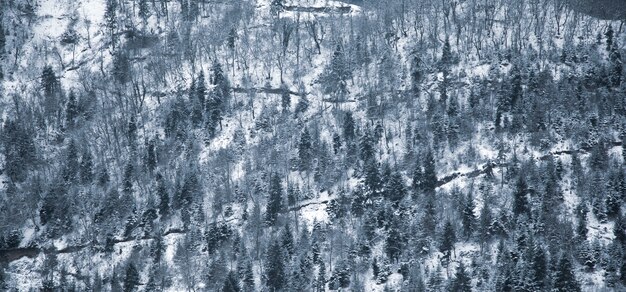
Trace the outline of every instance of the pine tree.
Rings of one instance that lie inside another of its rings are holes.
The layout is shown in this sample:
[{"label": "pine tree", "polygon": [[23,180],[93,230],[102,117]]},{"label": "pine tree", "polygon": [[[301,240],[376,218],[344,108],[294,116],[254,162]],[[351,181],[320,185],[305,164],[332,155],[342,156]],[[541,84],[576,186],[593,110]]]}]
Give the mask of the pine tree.
[{"label": "pine tree", "polygon": [[363,162],[368,162],[374,160],[375,160],[375,142],[370,130],[366,128],[363,132],[363,134],[360,139],[359,144],[359,149],[360,157]]},{"label": "pine tree", "polygon": [[491,225],[493,221],[493,217],[492,213],[490,209],[490,205],[486,201],[481,210],[479,229],[479,236],[481,244],[483,245],[488,242],[491,238],[492,234],[491,233]]},{"label": "pine tree", "polygon": [[[404,244],[405,240],[399,229],[399,226],[392,226],[389,230],[385,242],[385,251],[387,255],[391,261],[397,261],[402,253],[404,248]],[[399,225],[399,223],[394,224]]]},{"label": "pine tree", "polygon": [[560,260],[558,264],[557,270],[555,276],[555,280],[554,285],[552,291],[565,292],[573,292],[582,291],[579,283],[576,279],[575,275],[572,270],[572,265],[570,261],[566,255],[563,255]]},{"label": "pine tree", "polygon": [[265,276],[266,284],[269,290],[273,292],[281,290],[286,284],[284,257],[283,251],[279,242],[273,242],[269,247],[267,253],[266,265],[265,270]]},{"label": "pine tree", "polygon": [[124,292],[128,292],[135,291],[139,283],[140,277],[139,279],[139,274],[134,264],[130,263],[127,268],[123,286]]},{"label": "pine tree", "polygon": [[129,194],[133,193],[133,181],[134,169],[133,165],[131,161],[129,161],[126,165],[124,169],[123,182],[123,189],[124,193]]},{"label": "pine tree", "polygon": [[371,196],[378,196],[380,191],[381,179],[378,167],[375,160],[368,160],[364,162],[365,182],[364,180],[365,185]]},{"label": "pine tree", "polygon": [[188,209],[192,204],[195,198],[202,197],[202,186],[196,172],[192,170],[185,178],[181,189],[176,193],[175,200],[173,200],[172,207],[177,208]]},{"label": "pine tree", "polygon": [[446,70],[453,62],[453,57],[450,43],[447,37],[446,37],[442,51],[442,56],[440,61],[443,69]]},{"label": "pine tree", "polygon": [[522,174],[518,178],[516,185],[516,189],[514,193],[513,212],[515,215],[528,214],[530,211],[528,203],[528,188],[525,180]]},{"label": "pine tree", "polygon": [[509,100],[508,109],[513,109],[522,98],[523,91],[522,88],[522,80],[520,71],[517,65],[514,65],[510,72],[511,78],[510,80],[511,84],[511,94]]},{"label": "pine tree", "polygon": [[79,113],[78,110],[78,103],[74,91],[70,91],[69,95],[68,96],[68,101],[66,107],[66,126],[71,129],[75,127]]},{"label": "pine tree", "polygon": [[281,238],[281,242],[282,246],[286,253],[290,256],[294,254],[294,243],[292,234],[290,229],[289,224],[286,224],[282,233]]},{"label": "pine tree", "polygon": [[163,176],[159,173],[156,178],[157,182],[157,193],[159,200],[159,204],[158,206],[159,210],[159,214],[163,217],[168,215],[169,214],[170,202],[169,194],[165,185],[165,182]]},{"label": "pine tree", "polygon": [[[4,27],[2,21],[0,21],[0,59],[4,59],[5,55],[6,37]],[[1,12],[0,15],[1,17]],[[2,79],[1,77],[0,79]]]},{"label": "pine tree", "polygon": [[332,139],[333,152],[336,156],[341,150],[342,144],[341,138],[338,133],[334,133]]},{"label": "pine tree", "polygon": [[112,74],[116,81],[122,84],[128,83],[131,79],[131,62],[129,58],[128,53],[124,50],[119,49],[114,55],[113,58],[113,67]]},{"label": "pine tree", "polygon": [[139,0],[138,7],[138,16],[142,19],[144,23],[146,23],[148,18],[150,15],[149,7],[148,4],[148,0]]},{"label": "pine tree", "polygon": [[153,260],[153,262],[157,264],[161,262],[162,256],[165,251],[166,248],[164,244],[162,236],[159,234],[157,234],[154,240],[150,250]]},{"label": "pine tree", "polygon": [[420,164],[419,161],[415,164],[415,168],[413,172],[412,181],[412,186],[414,193],[414,199],[417,199],[417,193],[421,191],[423,188],[424,174],[421,163]]},{"label": "pine tree", "polygon": [[99,170],[98,175],[98,185],[102,187],[106,186],[109,183],[110,179],[106,165],[102,165]]},{"label": "pine tree", "polygon": [[345,260],[341,260],[334,266],[333,274],[329,280],[329,290],[337,290],[343,288],[348,288],[350,285],[350,277],[351,269],[348,265]]},{"label": "pine tree", "polygon": [[441,265],[437,265],[436,269],[432,271],[429,280],[428,279],[427,291],[443,291],[444,277],[443,279]]},{"label": "pine tree", "polygon": [[282,93],[281,94],[281,105],[284,112],[286,112],[290,111],[291,107],[291,95],[289,91],[289,89],[286,84],[283,83],[281,86]]},{"label": "pine tree", "polygon": [[459,102],[457,95],[453,94],[450,98],[448,104],[447,112],[446,112],[449,118],[454,118],[458,117],[460,113],[460,109]]},{"label": "pine tree", "polygon": [[475,229],[476,223],[476,218],[474,214],[475,204],[471,193],[468,193],[464,201],[462,210],[461,219],[465,236],[469,239],[469,238],[473,233]]},{"label": "pine tree", "polygon": [[151,140],[147,142],[146,149],[145,158],[144,156],[145,165],[149,172],[152,173],[155,169],[157,164],[156,151],[155,147],[156,148],[155,142],[152,138]]},{"label": "pine tree", "polygon": [[532,257],[531,266],[532,270],[531,272],[531,276],[535,289],[543,291],[545,287],[545,281],[547,273],[547,260],[546,255],[543,249],[539,246],[535,245],[532,250]]},{"label": "pine tree", "polygon": [[240,264],[238,264],[238,271],[239,277],[241,280],[243,288],[242,290],[247,291],[252,291],[254,287],[255,283],[254,282],[254,275],[252,267],[252,264],[249,259],[246,259],[244,263]]},{"label": "pine tree", "polygon": [[324,261],[320,261],[319,266],[318,273],[315,285],[315,291],[318,292],[322,292],[326,291],[326,267]]},{"label": "pine tree", "polygon": [[620,50],[619,50],[617,45],[615,45],[610,52],[609,57],[611,64],[609,80],[611,85],[615,87],[619,86],[622,78],[623,72],[623,62],[621,56]]},{"label": "pine tree", "polygon": [[191,98],[197,100],[200,105],[204,106],[206,102],[207,89],[206,86],[204,72],[203,70],[200,70],[198,77],[194,80],[193,89],[194,90],[190,93],[194,96]]},{"label": "pine tree", "polygon": [[61,85],[55,73],[51,66],[46,65],[42,72],[41,78],[42,82],[41,84],[43,91],[44,95],[43,108],[45,117],[48,122],[54,121],[60,124],[62,123],[61,116],[63,110],[62,105],[65,103],[61,100],[63,98]]},{"label": "pine tree", "polygon": [[216,105],[222,110],[224,109],[224,105],[226,105],[230,98],[231,87],[230,82],[227,77],[224,73],[221,64],[218,62],[214,62],[211,69],[212,76],[211,83],[214,87],[214,97],[216,100]]},{"label": "pine tree", "polygon": [[80,171],[79,169],[81,182],[84,184],[91,184],[94,178],[93,165],[91,152],[87,149],[83,152],[82,158],[80,164]]},{"label": "pine tree", "polygon": [[280,13],[284,8],[284,0],[272,0],[271,4],[270,5],[270,11],[272,15],[278,16]]},{"label": "pine tree", "polygon": [[111,32],[116,28],[117,14],[116,16],[117,10],[117,5],[118,1],[116,0],[107,0],[106,3],[104,18],[106,22],[106,26]]},{"label": "pine tree", "polygon": [[46,98],[50,98],[60,89],[60,85],[52,67],[48,65],[43,68],[41,77],[42,81],[42,86],[44,91],[44,95]]},{"label": "pine tree", "polygon": [[576,233],[580,240],[585,241],[587,238],[587,208],[585,203],[581,203],[579,207],[577,209],[577,216],[578,222],[576,230]]},{"label": "pine tree", "polygon": [[424,172],[423,176],[422,185],[423,191],[430,195],[433,195],[437,186],[437,179],[435,167],[435,163],[433,155],[432,150],[426,152],[423,165],[424,167]]},{"label": "pine tree", "polygon": [[227,276],[226,280],[223,286],[221,291],[224,292],[240,292],[241,290],[236,276],[234,272],[230,271]]},{"label": "pine tree", "polygon": [[298,145],[298,149],[299,167],[301,171],[305,171],[310,170],[312,161],[312,139],[307,128],[305,127],[301,135],[300,140]]},{"label": "pine tree", "polygon": [[[615,220],[613,232],[615,236],[615,240],[625,246],[626,246],[626,222],[624,222],[623,216],[619,213]],[[626,258],[625,261],[626,263]]]},{"label": "pine tree", "polygon": [[78,175],[80,167],[78,156],[78,150],[76,146],[75,142],[72,138],[68,145],[66,150],[65,165],[62,172],[62,176],[64,181],[68,184],[70,184],[74,182],[78,179]]},{"label": "pine tree", "polygon": [[454,228],[451,222],[449,220],[445,223],[439,248],[440,252],[444,253],[444,258],[449,259],[451,255],[450,252],[454,250],[454,245],[456,241],[456,233]]},{"label": "pine tree", "polygon": [[351,73],[349,68],[349,64],[345,56],[342,45],[337,44],[334,51],[329,64],[323,73],[320,79],[320,83],[322,84],[324,93],[334,95],[341,97],[348,92],[347,87],[347,82],[351,77]]},{"label": "pine tree", "polygon": [[421,220],[421,225],[424,230],[426,234],[430,235],[434,234],[437,224],[437,214],[435,202],[433,196],[426,197],[426,202],[424,208],[423,214]]},{"label": "pine tree", "polygon": [[454,292],[472,292],[471,278],[466,271],[462,261],[457,268],[455,275],[455,277],[451,282],[449,289],[449,291]]},{"label": "pine tree", "polygon": [[405,184],[401,174],[395,169],[391,176],[386,184],[385,191],[385,195],[396,207],[402,199],[406,196]]},{"label": "pine tree", "polygon": [[267,204],[266,213],[266,222],[271,225],[274,225],[278,217],[278,214],[282,211],[283,205],[282,206],[283,194],[282,183],[278,174],[274,174],[271,178],[269,190],[269,196]]},{"label": "pine tree", "polygon": [[198,101],[197,96],[198,98],[197,89],[197,84],[198,80],[195,78],[193,78],[190,87],[188,91],[188,98],[191,105],[191,119],[192,123],[196,128],[201,123],[203,115],[203,110],[205,110],[205,104]]},{"label": "pine tree", "polygon": [[613,26],[609,24],[609,26],[606,32],[605,33],[606,41],[607,47],[606,45],[606,50],[607,52],[611,52],[613,47],[614,39],[614,31],[612,27]]},{"label": "pine tree", "polygon": [[353,117],[352,112],[349,111],[345,113],[345,114],[343,122],[343,134],[346,141],[351,141],[355,136],[355,130],[356,126],[355,125],[355,121]]},{"label": "pine tree", "polygon": [[422,71],[422,63],[421,58],[416,54],[418,53],[414,52],[414,56],[411,60],[411,88],[413,95],[413,97],[417,99],[419,96],[420,89],[419,87],[424,75]]}]

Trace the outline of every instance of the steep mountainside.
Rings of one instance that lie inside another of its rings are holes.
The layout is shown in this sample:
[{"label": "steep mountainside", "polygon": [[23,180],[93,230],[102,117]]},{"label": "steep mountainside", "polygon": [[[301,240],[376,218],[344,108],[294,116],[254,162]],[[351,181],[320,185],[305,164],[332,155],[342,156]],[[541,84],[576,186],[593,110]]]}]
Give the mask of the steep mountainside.
[{"label": "steep mountainside", "polygon": [[626,290],[626,149],[626,77],[624,73],[626,30],[618,1],[590,7],[587,1],[529,0],[391,0],[387,1],[273,0],[7,0],[0,4],[0,291],[616,291]]}]

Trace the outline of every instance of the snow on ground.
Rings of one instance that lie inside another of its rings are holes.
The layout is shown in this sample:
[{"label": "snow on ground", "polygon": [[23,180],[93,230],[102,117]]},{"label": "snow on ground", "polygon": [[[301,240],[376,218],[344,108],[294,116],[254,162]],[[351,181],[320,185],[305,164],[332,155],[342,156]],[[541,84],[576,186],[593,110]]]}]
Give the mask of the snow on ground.
[{"label": "snow on ground", "polygon": [[301,217],[305,220],[309,229],[313,227],[313,222],[318,222],[329,223],[328,216],[326,209],[326,204],[313,203],[305,207],[300,210]]},{"label": "snow on ground", "polygon": [[37,271],[42,264],[45,258],[43,254],[40,254],[37,258],[33,259],[28,258],[24,258],[14,261],[10,263],[10,269],[6,270],[10,277],[9,278],[10,282],[7,283],[8,287],[13,287],[17,289],[16,291],[31,291],[31,288],[38,287],[37,283],[40,283],[41,278],[40,274],[32,271]]}]

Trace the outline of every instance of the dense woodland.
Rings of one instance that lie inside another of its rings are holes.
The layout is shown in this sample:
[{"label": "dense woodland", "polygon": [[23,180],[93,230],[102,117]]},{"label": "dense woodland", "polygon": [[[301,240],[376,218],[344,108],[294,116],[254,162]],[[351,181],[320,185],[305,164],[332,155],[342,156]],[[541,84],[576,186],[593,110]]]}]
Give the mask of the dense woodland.
[{"label": "dense woodland", "polygon": [[626,29],[621,1],[598,1],[591,14],[585,1],[543,0],[371,0],[342,2],[321,0],[0,0],[0,290],[17,291],[620,291],[626,289],[626,147]]}]

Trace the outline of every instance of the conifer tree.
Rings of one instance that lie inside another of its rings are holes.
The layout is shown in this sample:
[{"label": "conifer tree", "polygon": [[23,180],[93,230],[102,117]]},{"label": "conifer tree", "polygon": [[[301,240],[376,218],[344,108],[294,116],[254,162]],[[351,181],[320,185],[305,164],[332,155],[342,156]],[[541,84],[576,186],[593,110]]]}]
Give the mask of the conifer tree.
[{"label": "conifer tree", "polygon": [[492,235],[491,232],[491,225],[493,221],[493,216],[490,209],[490,205],[486,201],[481,210],[481,214],[479,220],[480,220],[479,235],[480,241],[482,245],[489,241]]},{"label": "conifer tree", "polygon": [[127,194],[129,194],[133,192],[133,181],[134,169],[133,165],[131,161],[128,161],[124,169],[123,184],[123,191]]},{"label": "conifer tree", "polygon": [[424,170],[422,184],[421,183],[423,190],[427,193],[425,194],[434,195],[434,192],[437,185],[437,179],[435,167],[435,163],[432,150],[428,150],[424,158],[424,164],[423,162]]},{"label": "conifer tree", "polygon": [[214,89],[215,93],[214,98],[216,99],[216,103],[220,108],[221,110],[225,109],[223,107],[227,104],[230,98],[231,87],[230,82],[224,72],[220,63],[218,62],[214,62],[211,69],[211,84],[216,87]]},{"label": "conifer tree", "polygon": [[351,141],[355,136],[355,127],[356,127],[354,118],[353,117],[352,112],[349,111],[345,113],[345,114],[343,122],[343,133],[344,137],[347,141]]},{"label": "conifer tree", "polygon": [[150,15],[149,7],[148,4],[148,0],[139,0],[138,7],[138,16],[143,20],[144,24],[146,23],[148,18]]},{"label": "conifer tree", "polygon": [[318,292],[322,292],[326,291],[326,267],[324,261],[320,261],[319,266],[318,273],[315,285],[315,291]]},{"label": "conifer tree", "polygon": [[73,90],[69,93],[68,97],[68,101],[66,107],[66,126],[71,129],[76,125],[76,122],[79,114],[78,111],[78,102],[76,98],[76,96]]},{"label": "conifer tree", "polygon": [[476,223],[476,218],[474,214],[475,204],[471,193],[468,193],[465,199],[464,199],[461,217],[463,228],[464,234],[468,239],[473,233],[475,229]]},{"label": "conifer tree", "polygon": [[532,256],[531,267],[532,269],[531,274],[531,278],[533,282],[535,289],[541,290],[545,289],[545,281],[547,274],[547,260],[546,255],[542,247],[538,245],[534,245],[532,252]]},{"label": "conifer tree", "polygon": [[[405,240],[399,229],[399,226],[394,226],[389,229],[385,242],[385,251],[387,255],[391,261],[397,261],[403,250]],[[400,225],[397,222],[396,225]]]},{"label": "conifer tree", "polygon": [[152,139],[147,142],[146,148],[145,159],[144,157],[146,167],[151,174],[155,169],[157,164],[156,152],[156,148],[155,141]]},{"label": "conifer tree", "polygon": [[524,176],[520,175],[517,180],[515,194],[514,192],[513,212],[515,215],[528,214],[530,211],[528,203],[528,189]]},{"label": "conifer tree", "polygon": [[607,46],[606,47],[606,51],[610,53],[613,47],[614,39],[614,31],[612,25],[609,24],[609,25],[606,32],[605,31],[606,42]]},{"label": "conifer tree", "polygon": [[454,292],[472,292],[471,278],[465,269],[463,262],[461,262],[457,268],[454,279],[450,282],[449,291]]},{"label": "conifer tree", "polygon": [[422,61],[420,57],[418,56],[417,52],[413,52],[414,55],[411,60],[411,89],[415,99],[419,97],[419,91],[420,91],[419,87],[424,75],[422,71]]},{"label": "conifer tree", "polygon": [[224,284],[221,291],[224,292],[240,292],[241,290],[236,276],[234,272],[230,271],[227,276]]},{"label": "conifer tree", "polygon": [[392,174],[386,184],[385,195],[393,204],[397,206],[401,200],[405,197],[406,193],[404,181],[401,174],[396,170]]},{"label": "conifer tree", "polygon": [[157,184],[157,193],[159,200],[159,204],[158,206],[159,210],[159,214],[163,217],[168,215],[169,214],[170,202],[169,194],[165,185],[165,182],[163,176],[159,173],[158,173],[156,178]]},{"label": "conifer tree", "polygon": [[556,272],[555,277],[554,283],[552,291],[565,292],[576,292],[581,291],[581,288],[572,269],[572,265],[569,259],[566,255],[563,255],[559,261]]},{"label": "conifer tree", "polygon": [[586,204],[582,203],[581,204],[577,209],[577,216],[578,222],[576,230],[576,233],[580,240],[585,241],[587,238],[587,209]]},{"label": "conifer tree", "polygon": [[87,149],[85,149],[83,153],[82,158],[80,164],[80,179],[83,184],[91,184],[94,178],[93,165],[91,152]]},{"label": "conifer tree", "polygon": [[283,205],[283,193],[282,184],[280,178],[277,174],[272,175],[270,182],[269,195],[266,211],[266,222],[271,225],[274,225],[278,217],[278,214],[282,211]]},{"label": "conifer tree", "polygon": [[299,167],[301,171],[305,171],[311,169],[312,157],[313,153],[312,152],[312,139],[307,128],[305,127],[301,135],[300,140],[298,145],[298,149]]},{"label": "conifer tree", "polygon": [[456,241],[456,233],[452,224],[450,221],[446,221],[443,231],[440,244],[439,247],[440,252],[444,253],[444,258],[449,259],[451,255],[450,253],[454,250],[454,245]]},{"label": "conifer tree", "polygon": [[347,87],[347,82],[351,77],[351,72],[349,67],[349,63],[345,55],[341,44],[337,44],[334,51],[329,64],[323,73],[320,79],[320,83],[322,84],[324,93],[334,95],[341,97],[348,92]]},{"label": "conifer tree", "polygon": [[110,181],[110,177],[106,165],[101,165],[99,169],[98,176],[98,184],[101,188],[102,187],[106,186],[109,182]]},{"label": "conifer tree", "polygon": [[286,283],[286,279],[284,257],[283,250],[279,242],[273,242],[269,247],[267,253],[266,265],[265,270],[265,276],[266,284],[269,290],[273,292],[280,291],[285,287]]},{"label": "conifer tree", "polygon": [[[0,21],[0,59],[4,59],[5,55],[6,37],[4,27],[2,21]],[[0,13],[0,18],[2,15],[2,13]],[[1,77],[0,79],[2,79]]]},{"label": "conifer tree", "polygon": [[415,165],[412,178],[412,186],[414,193],[414,199],[418,198],[417,197],[417,194],[422,191],[423,187],[424,174],[421,163],[418,161]]},{"label": "conifer tree", "polygon": [[76,181],[78,177],[79,171],[80,166],[78,158],[78,150],[75,142],[72,138],[68,145],[66,150],[65,165],[62,172],[62,176],[64,181],[68,184],[70,184]]},{"label": "conifer tree", "polygon": [[124,292],[128,292],[135,291],[137,287],[139,284],[139,274],[134,264],[130,263],[127,268],[124,280],[124,284],[123,286]]},{"label": "conifer tree", "polygon": [[436,209],[435,200],[432,196],[426,197],[426,202],[424,208],[424,212],[421,219],[421,225],[424,230],[426,234],[430,235],[434,234],[437,226],[437,213]]},{"label": "conifer tree", "polygon": [[288,112],[291,108],[291,95],[289,91],[289,89],[286,84],[283,83],[281,86],[282,93],[281,94],[281,105],[284,112]]},{"label": "conifer tree", "polygon": [[294,248],[294,243],[291,231],[289,225],[290,224],[286,224],[282,233],[281,238],[281,242],[282,246],[285,251],[289,256],[293,255],[295,251]]}]

